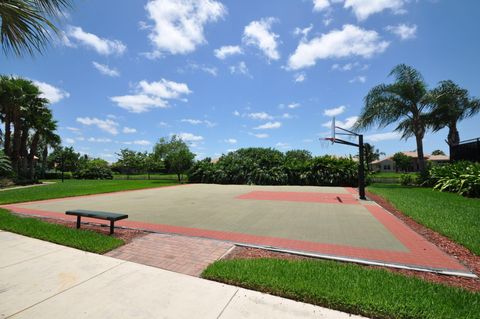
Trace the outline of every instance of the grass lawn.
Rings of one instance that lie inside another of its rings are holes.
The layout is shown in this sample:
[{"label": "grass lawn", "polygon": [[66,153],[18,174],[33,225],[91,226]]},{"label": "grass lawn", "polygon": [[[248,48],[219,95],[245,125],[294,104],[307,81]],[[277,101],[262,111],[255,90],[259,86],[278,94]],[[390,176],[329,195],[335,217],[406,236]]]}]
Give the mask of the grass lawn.
[{"label": "grass lawn", "polygon": [[206,269],[201,276],[205,278],[266,292],[300,301],[319,305],[352,313],[378,318],[420,318],[424,319],[461,318],[477,318],[480,313],[480,294],[460,289],[427,282],[419,279],[396,274],[383,270],[329,261],[309,260],[300,260],[292,261],[277,259],[235,259],[217,261]]},{"label": "grass lawn", "polygon": [[401,175],[405,173],[389,172],[375,172],[377,173],[373,173],[371,176],[375,178],[400,178]]},{"label": "grass lawn", "polygon": [[386,199],[402,212],[425,226],[442,234],[448,237],[454,241],[464,246],[477,255],[480,255],[480,199],[475,199],[463,197],[457,194],[435,191],[430,188],[410,187],[406,186],[382,184],[375,184],[368,187],[369,191]]},{"label": "grass lawn", "polygon": [[0,205],[5,204],[29,201],[84,195],[101,193],[116,192],[114,191],[141,189],[173,185],[178,183],[174,180],[65,180],[65,182],[58,181],[53,184],[20,189],[5,190],[0,192]]},{"label": "grass lawn", "polygon": [[0,229],[27,236],[67,246],[94,253],[105,253],[124,244],[123,240],[97,233],[93,231],[72,229],[62,225],[48,223],[37,219],[20,217],[12,214],[3,209],[0,209]]}]

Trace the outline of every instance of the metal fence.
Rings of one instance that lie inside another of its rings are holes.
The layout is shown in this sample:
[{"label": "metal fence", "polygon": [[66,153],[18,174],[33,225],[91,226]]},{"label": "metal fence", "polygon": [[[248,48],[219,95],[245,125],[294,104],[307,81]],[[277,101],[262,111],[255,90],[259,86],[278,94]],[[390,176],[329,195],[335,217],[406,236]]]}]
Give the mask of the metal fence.
[{"label": "metal fence", "polygon": [[466,160],[476,162],[480,162],[480,138],[475,138],[477,139],[473,139],[462,141],[458,145],[452,146],[451,151],[451,160],[456,161],[462,160]]}]

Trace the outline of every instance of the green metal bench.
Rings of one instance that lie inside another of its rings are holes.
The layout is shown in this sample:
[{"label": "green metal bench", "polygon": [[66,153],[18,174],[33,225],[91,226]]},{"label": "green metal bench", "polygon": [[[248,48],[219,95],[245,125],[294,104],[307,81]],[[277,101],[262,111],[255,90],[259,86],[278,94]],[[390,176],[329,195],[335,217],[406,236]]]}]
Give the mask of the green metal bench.
[{"label": "green metal bench", "polygon": [[84,210],[79,209],[77,210],[70,210],[66,211],[66,215],[70,215],[77,216],[76,229],[80,229],[81,217],[95,218],[97,219],[106,220],[110,221],[110,235],[114,233],[114,222],[120,220],[128,218],[128,214],[119,214],[107,212]]}]

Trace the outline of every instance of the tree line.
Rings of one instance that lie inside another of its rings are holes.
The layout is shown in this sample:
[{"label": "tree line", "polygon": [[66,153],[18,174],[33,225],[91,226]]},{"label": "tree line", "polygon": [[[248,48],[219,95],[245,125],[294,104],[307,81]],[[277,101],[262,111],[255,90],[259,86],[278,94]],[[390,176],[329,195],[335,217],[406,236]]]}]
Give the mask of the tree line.
[{"label": "tree line", "polygon": [[153,148],[152,152],[141,152],[128,149],[129,148],[121,149],[117,154],[117,160],[111,164],[104,160],[99,158],[92,158],[87,155],[82,155],[75,151],[73,147],[67,147],[57,146],[48,157],[46,163],[47,172],[46,178],[60,178],[59,172],[67,172],[67,178],[91,179],[111,179],[115,173],[127,175],[127,180],[131,175],[140,174],[147,174],[149,179],[151,173],[171,173],[176,174],[179,182],[181,182],[183,175],[193,166],[195,155],[190,150],[188,144],[181,139],[174,135],[169,138],[160,138]]}]

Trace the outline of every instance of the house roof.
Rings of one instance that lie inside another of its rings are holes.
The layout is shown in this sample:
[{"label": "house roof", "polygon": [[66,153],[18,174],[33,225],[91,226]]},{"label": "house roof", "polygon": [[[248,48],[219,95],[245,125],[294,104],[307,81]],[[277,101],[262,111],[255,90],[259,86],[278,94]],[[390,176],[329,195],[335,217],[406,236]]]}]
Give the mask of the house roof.
[{"label": "house roof", "polygon": [[[435,155],[425,154],[424,156],[426,160],[435,161],[447,161],[450,159],[449,156],[445,155]],[[418,153],[415,151],[402,151],[401,153],[413,158],[418,158]],[[393,154],[389,156],[379,160],[375,160],[369,164],[377,164],[382,162],[386,160],[392,160],[393,158]]]}]

